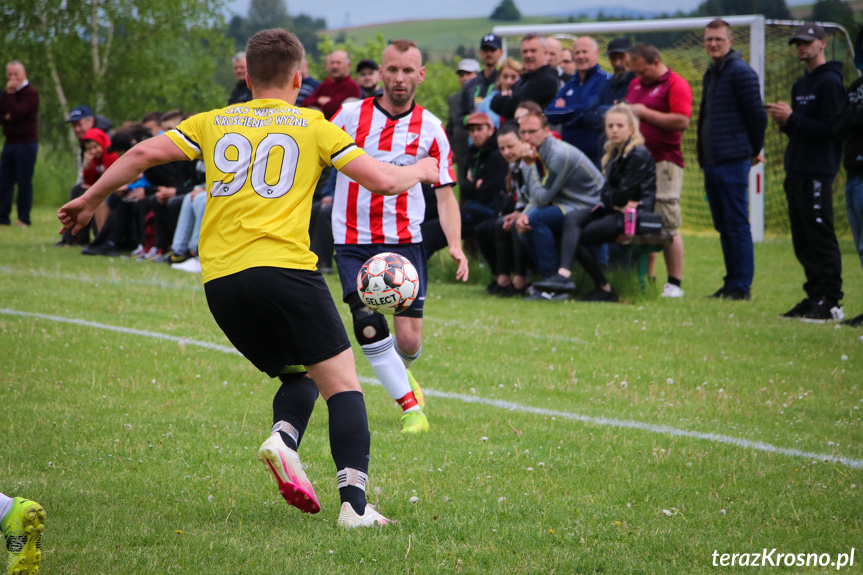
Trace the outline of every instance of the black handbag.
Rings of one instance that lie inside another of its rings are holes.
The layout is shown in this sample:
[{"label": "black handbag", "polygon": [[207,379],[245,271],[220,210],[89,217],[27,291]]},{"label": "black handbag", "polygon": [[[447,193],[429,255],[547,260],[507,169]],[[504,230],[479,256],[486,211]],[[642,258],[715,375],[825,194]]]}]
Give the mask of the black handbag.
[{"label": "black handbag", "polygon": [[661,215],[649,212],[638,211],[636,219],[636,235],[660,235],[662,228],[662,219]]}]

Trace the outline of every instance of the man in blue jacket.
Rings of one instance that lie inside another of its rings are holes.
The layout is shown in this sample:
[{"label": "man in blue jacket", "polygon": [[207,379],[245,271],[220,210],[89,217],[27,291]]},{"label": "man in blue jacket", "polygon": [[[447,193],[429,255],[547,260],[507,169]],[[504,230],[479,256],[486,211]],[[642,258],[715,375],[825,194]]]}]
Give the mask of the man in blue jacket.
[{"label": "man in blue jacket", "polygon": [[600,134],[595,123],[591,121],[595,103],[600,90],[610,77],[608,73],[602,70],[598,64],[599,49],[594,39],[583,35],[574,42],[572,51],[576,64],[576,74],[560,88],[553,102],[546,108],[545,113],[549,123],[562,125],[561,137],[566,142],[576,147],[590,159],[598,167],[602,152],[599,142]]},{"label": "man in blue jacket", "polygon": [[788,207],[794,253],[804,269],[806,280],[803,287],[807,296],[782,316],[812,322],[841,321],[845,314],[839,302],[842,298],[841,257],[834,227],[833,200],[833,182],[839,170],[843,143],[832,135],[832,121],[843,106],[846,97],[842,74],[842,62],[826,60],[824,52],[826,44],[824,27],[808,21],[798,28],[788,44],[795,44],[798,57],[805,65],[805,73],[792,85],[792,105],[783,102],[767,103],[768,114],[789,138],[784,160],[786,176],[784,186]]},{"label": "man in blue jacket", "polygon": [[717,18],[708,24],[704,33],[705,50],[712,61],[703,78],[703,87],[698,126],[697,146],[699,163],[703,169],[705,186],[715,228],[719,233],[726,271],[723,285],[712,297],[736,300],[749,300],[754,273],[754,251],[748,214],[748,182],[750,167],[764,159],[761,155],[767,122],[767,117],[761,97],[758,76],[741,58],[740,53],[732,49],[732,34],[730,24]]}]

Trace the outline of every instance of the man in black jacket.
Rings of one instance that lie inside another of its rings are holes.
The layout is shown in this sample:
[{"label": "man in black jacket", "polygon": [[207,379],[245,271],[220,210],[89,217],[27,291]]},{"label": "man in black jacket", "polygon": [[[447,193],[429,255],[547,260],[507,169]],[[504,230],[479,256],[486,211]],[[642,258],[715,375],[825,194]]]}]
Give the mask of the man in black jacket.
[{"label": "man in black jacket", "polygon": [[526,101],[536,102],[542,110],[546,109],[553,100],[558,90],[559,82],[557,71],[548,64],[548,57],[545,51],[545,40],[543,36],[533,33],[529,33],[524,36],[521,42],[522,75],[513,87],[510,93],[502,93],[495,96],[491,102],[491,110],[506,119],[513,119],[515,111],[520,103]]},{"label": "man in black jacket", "polygon": [[228,105],[230,105],[247,102],[252,100],[252,95],[251,90],[248,86],[246,80],[247,69],[246,62],[246,56],[245,52],[238,52],[233,58],[233,72],[237,81],[228,101]]},{"label": "man in black jacket", "polygon": [[784,185],[788,206],[794,253],[804,269],[806,280],[803,287],[807,296],[782,316],[813,322],[841,321],[845,315],[839,302],[842,298],[841,257],[834,227],[832,186],[841,160],[842,142],[832,137],[832,121],[843,105],[845,98],[841,62],[827,62],[824,53],[826,42],[824,29],[816,23],[806,22],[798,28],[788,44],[795,44],[799,60],[805,63],[806,71],[793,85],[791,106],[784,102],[767,103],[768,112],[775,123],[789,138],[784,160],[786,175]]},{"label": "man in black jacket", "polygon": [[[863,265],[863,76],[854,81],[847,91],[847,99],[842,111],[834,124],[836,136],[845,141],[844,165],[846,172],[846,188],[845,193],[847,214],[857,252]],[[856,39],[856,61],[858,69],[863,70],[863,28]],[[858,327],[863,325],[863,314],[843,322],[847,325]]]},{"label": "man in black jacket", "polygon": [[732,36],[730,24],[717,18],[708,24],[704,33],[704,47],[712,62],[703,76],[701,108],[699,114],[697,147],[699,163],[704,171],[704,184],[715,228],[719,232],[726,272],[723,285],[712,297],[736,300],[749,300],[754,273],[754,250],[748,212],[748,188],[750,167],[761,162],[767,119],[760,93],[760,87],[757,75],[740,57],[740,53],[732,49]]}]

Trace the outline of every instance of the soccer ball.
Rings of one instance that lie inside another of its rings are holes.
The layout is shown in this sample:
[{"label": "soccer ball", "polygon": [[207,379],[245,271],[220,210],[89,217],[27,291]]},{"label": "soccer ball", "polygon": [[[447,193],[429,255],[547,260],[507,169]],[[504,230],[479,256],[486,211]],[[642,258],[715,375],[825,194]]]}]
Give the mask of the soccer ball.
[{"label": "soccer ball", "polygon": [[397,314],[405,310],[413,303],[419,292],[419,278],[415,267],[408,259],[396,253],[386,252],[372,256],[364,263],[357,276],[357,291],[364,304],[371,309],[388,314]]}]

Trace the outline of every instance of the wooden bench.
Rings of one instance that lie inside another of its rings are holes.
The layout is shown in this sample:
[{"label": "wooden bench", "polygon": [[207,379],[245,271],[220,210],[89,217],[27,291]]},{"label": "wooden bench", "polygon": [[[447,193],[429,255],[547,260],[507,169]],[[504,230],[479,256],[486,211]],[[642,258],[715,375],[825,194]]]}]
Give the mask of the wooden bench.
[{"label": "wooden bench", "polygon": [[617,238],[614,244],[627,246],[630,250],[637,260],[637,270],[640,289],[643,291],[646,287],[647,280],[648,254],[662,251],[672,243],[672,237],[663,235],[625,235],[621,234]]}]

